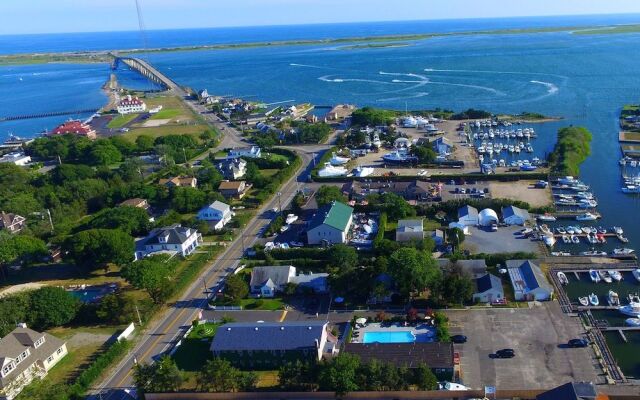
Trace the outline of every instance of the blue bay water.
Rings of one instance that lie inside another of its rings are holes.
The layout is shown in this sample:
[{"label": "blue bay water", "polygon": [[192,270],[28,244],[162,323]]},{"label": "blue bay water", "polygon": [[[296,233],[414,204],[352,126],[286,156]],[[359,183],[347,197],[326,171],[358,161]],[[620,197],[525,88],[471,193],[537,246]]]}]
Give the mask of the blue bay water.
[{"label": "blue bay water", "polygon": [[[587,126],[594,133],[593,154],[582,167],[582,177],[594,190],[605,218],[603,226],[622,225],[634,245],[640,240],[640,227],[637,223],[638,199],[620,193],[618,129],[617,116],[623,104],[640,101],[640,34],[583,36],[563,32],[520,35],[480,35],[436,38],[412,42],[408,47],[348,49],[343,45],[289,46],[211,51],[197,51],[147,54],[146,58],[180,84],[222,95],[235,95],[268,102],[291,100],[326,105],[342,102],[400,109],[446,108],[460,110],[472,107],[507,113],[529,111],[564,117],[563,121],[535,126],[540,138],[533,144],[540,153],[552,149],[558,127],[574,124]],[[555,19],[528,19],[420,22],[253,28],[242,30],[198,30],[149,33],[152,46],[352,36],[535,26],[568,26],[635,22],[638,16],[608,16],[604,17],[567,17]],[[99,87],[107,80],[110,71],[106,65],[54,65],[0,67],[0,115],[20,114],[64,108],[85,108],[103,105],[105,98]],[[77,46],[90,48],[137,47],[131,34],[127,39],[118,34],[82,34],[74,41],[53,36],[33,41],[38,49],[65,50]],[[0,136],[8,131],[28,135],[54,125],[67,117],[54,120],[34,120],[0,124]],[[16,39],[8,48],[0,36],[0,52],[30,51],[28,44]],[[119,76],[127,85],[146,85],[133,74],[122,72]],[[35,73],[49,74],[47,79],[30,76]]]}]

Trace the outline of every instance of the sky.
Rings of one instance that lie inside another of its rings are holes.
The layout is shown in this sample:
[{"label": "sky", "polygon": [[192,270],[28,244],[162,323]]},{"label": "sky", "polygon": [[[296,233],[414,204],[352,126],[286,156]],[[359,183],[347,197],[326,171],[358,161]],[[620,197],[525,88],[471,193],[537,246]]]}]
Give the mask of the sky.
[{"label": "sky", "polygon": [[[640,13],[640,1],[636,0],[138,0],[142,6],[144,23],[147,29],[160,29],[299,24],[380,21],[479,18],[567,15]],[[135,0],[0,0],[0,34],[52,33],[136,30],[138,26]]]}]

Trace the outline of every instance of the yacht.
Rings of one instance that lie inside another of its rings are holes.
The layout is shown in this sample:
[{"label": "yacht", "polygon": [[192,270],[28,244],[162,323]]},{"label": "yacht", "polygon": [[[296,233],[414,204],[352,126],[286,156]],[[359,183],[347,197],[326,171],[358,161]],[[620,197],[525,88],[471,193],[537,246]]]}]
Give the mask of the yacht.
[{"label": "yacht", "polygon": [[612,283],[612,278],[608,271],[604,270],[600,271],[599,272],[602,279],[605,283]]},{"label": "yacht", "polygon": [[567,233],[564,227],[557,227],[556,230],[559,234],[563,234],[563,235]]},{"label": "yacht", "polygon": [[628,305],[620,307],[618,310],[623,314],[634,317],[636,317],[640,316],[640,303],[636,302],[630,302]]},{"label": "yacht", "polygon": [[416,164],[418,161],[418,157],[410,155],[405,151],[401,150],[397,150],[390,153],[383,155],[382,159],[387,163],[392,164]]},{"label": "yacht", "polygon": [[634,269],[632,272],[632,274],[637,281],[640,282],[640,269]]},{"label": "yacht", "polygon": [[597,271],[592,269],[590,270],[589,271],[589,275],[592,281],[592,282],[596,283],[600,282],[601,278]]},{"label": "yacht", "polygon": [[620,301],[619,296],[617,293],[612,290],[609,290],[608,295],[608,302],[610,306],[618,306],[620,305]]},{"label": "yacht", "polygon": [[372,167],[367,167],[357,166],[353,171],[353,175],[356,177],[365,177],[373,174],[374,172],[374,168]]},{"label": "yacht", "polygon": [[563,243],[567,244],[571,244],[572,242],[572,241],[569,235],[564,234],[561,236]]},{"label": "yacht", "polygon": [[620,227],[615,226],[611,229],[616,233],[614,234],[621,235],[624,233],[624,232],[622,228]]},{"label": "yacht", "polygon": [[589,300],[588,296],[580,296],[582,297],[578,297],[579,304],[583,306],[588,306],[589,304]]},{"label": "yacht", "polygon": [[444,382],[439,384],[439,390],[454,391],[466,391],[471,390],[470,388],[461,384],[449,382]]},{"label": "yacht", "polygon": [[636,317],[634,318],[629,318],[625,320],[625,325],[633,327],[640,327],[640,317]]},{"label": "yacht", "polygon": [[584,256],[599,257],[603,257],[607,255],[608,254],[604,251],[601,251],[591,250],[589,251],[585,251],[580,253],[580,255]]},{"label": "yacht", "polygon": [[612,255],[620,256],[623,255],[623,256],[628,255],[635,253],[635,250],[628,248],[617,248],[613,250]]},{"label": "yacht", "polygon": [[579,221],[592,221],[597,220],[598,217],[591,213],[587,212],[576,216],[576,220]]},{"label": "yacht", "polygon": [[589,301],[592,306],[598,306],[599,304],[599,299],[597,295],[593,293],[589,295]]},{"label": "yacht", "polygon": [[548,222],[552,222],[556,221],[556,217],[555,217],[552,215],[548,214],[544,214],[537,217],[537,218],[539,221]]},{"label": "yacht", "polygon": [[615,270],[608,270],[609,275],[611,276],[614,281],[619,282],[623,279],[622,275],[619,271]]},{"label": "yacht", "polygon": [[333,153],[332,157],[330,160],[331,165],[336,166],[343,165],[350,161],[350,158],[348,157],[343,157],[339,156],[335,153]]},{"label": "yacht", "polygon": [[553,236],[553,234],[552,232],[546,224],[544,224],[539,227],[540,230],[543,234]]},{"label": "yacht", "polygon": [[552,236],[544,236],[543,239],[544,243],[549,247],[553,247],[555,245],[556,241],[556,239]]},{"label": "yacht", "polygon": [[571,242],[574,244],[579,244],[580,242],[580,240],[578,236],[572,235],[571,238]]},{"label": "yacht", "polygon": [[624,193],[640,193],[640,186],[634,185],[629,184],[621,188],[621,191]]},{"label": "yacht", "polygon": [[318,171],[318,176],[323,177],[343,176],[347,175],[348,171],[348,170],[343,167],[335,166],[331,165],[331,163],[327,162],[324,167]]},{"label": "yacht", "polygon": [[558,271],[557,274],[558,279],[561,284],[563,285],[567,285],[569,282],[567,277],[565,273],[561,271]]}]

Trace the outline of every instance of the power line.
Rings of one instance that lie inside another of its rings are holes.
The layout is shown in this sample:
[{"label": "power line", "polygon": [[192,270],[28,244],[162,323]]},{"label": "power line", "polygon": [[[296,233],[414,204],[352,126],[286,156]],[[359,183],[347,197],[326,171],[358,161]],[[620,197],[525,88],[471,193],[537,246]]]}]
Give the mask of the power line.
[{"label": "power line", "polygon": [[143,45],[144,50],[146,51],[148,47],[145,26],[143,18],[142,11],[139,0],[135,0],[136,9],[139,28],[141,38]]}]

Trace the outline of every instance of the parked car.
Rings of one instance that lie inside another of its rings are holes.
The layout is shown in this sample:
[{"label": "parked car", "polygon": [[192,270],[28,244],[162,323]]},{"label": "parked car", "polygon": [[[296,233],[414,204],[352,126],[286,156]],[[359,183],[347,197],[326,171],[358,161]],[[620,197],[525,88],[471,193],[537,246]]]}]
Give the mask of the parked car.
[{"label": "parked car", "polygon": [[455,335],[450,337],[451,342],[459,344],[468,342],[467,341],[467,337],[463,335]]},{"label": "parked car", "polygon": [[579,348],[586,347],[590,344],[589,343],[587,340],[579,338],[575,338],[568,341],[567,345],[572,348]]},{"label": "parked car", "polygon": [[498,358],[511,358],[515,357],[515,353],[513,349],[503,349],[496,351],[495,356]]}]

